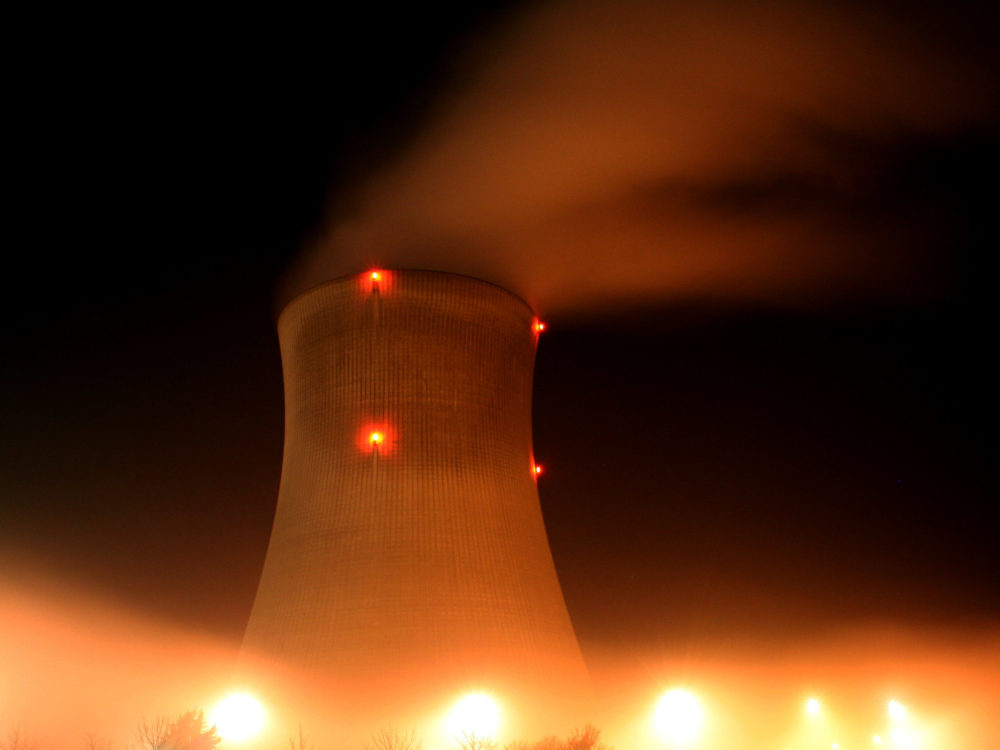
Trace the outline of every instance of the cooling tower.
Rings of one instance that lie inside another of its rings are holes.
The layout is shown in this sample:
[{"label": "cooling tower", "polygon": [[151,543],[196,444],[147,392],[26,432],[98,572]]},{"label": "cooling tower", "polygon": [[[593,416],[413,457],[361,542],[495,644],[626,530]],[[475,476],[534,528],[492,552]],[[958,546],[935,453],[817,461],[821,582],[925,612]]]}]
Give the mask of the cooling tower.
[{"label": "cooling tower", "polygon": [[540,510],[531,434],[532,375],[539,327],[529,306],[510,292],[479,280],[437,272],[397,271],[362,274],[329,282],[294,299],[281,314],[278,325],[285,382],[285,441],[280,491],[266,560],[244,641],[244,649],[329,678],[346,687],[375,681],[399,691],[500,683],[560,689],[586,681],[585,670],[554,567]]}]

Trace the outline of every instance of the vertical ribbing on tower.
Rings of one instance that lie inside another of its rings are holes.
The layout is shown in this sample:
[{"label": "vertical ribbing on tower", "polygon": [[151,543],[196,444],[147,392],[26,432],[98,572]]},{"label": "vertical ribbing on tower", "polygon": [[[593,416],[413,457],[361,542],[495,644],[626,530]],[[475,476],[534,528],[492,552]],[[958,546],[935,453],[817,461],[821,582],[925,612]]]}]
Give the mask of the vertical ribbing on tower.
[{"label": "vertical ribbing on tower", "polygon": [[[375,283],[368,274],[335,280],[300,295],[284,309],[278,324],[285,381],[285,442],[279,498],[263,572],[244,641],[244,649],[349,684],[376,678],[384,682],[426,674],[448,681],[503,679],[558,685],[580,683],[585,671],[549,549],[535,481],[531,431],[531,390],[537,334],[532,309],[509,291],[475,279],[437,272],[391,271]],[[385,436],[378,446],[369,441],[373,430]]]}]

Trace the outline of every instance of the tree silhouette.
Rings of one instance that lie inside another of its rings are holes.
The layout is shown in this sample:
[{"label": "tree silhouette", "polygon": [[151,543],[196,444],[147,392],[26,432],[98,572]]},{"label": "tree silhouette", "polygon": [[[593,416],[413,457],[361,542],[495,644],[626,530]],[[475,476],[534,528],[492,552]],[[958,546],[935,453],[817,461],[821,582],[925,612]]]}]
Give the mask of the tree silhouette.
[{"label": "tree silhouette", "polygon": [[600,736],[600,730],[588,723],[581,729],[577,729],[567,739],[565,745],[566,750],[612,750],[609,746],[602,742]]},{"label": "tree silhouette", "polygon": [[[504,750],[614,750],[601,740],[600,730],[589,723],[583,727],[577,729],[564,740],[558,738],[553,735],[534,742],[517,741],[504,746]],[[480,750],[479,746],[470,746],[467,750]],[[464,744],[459,746],[465,748]]]},{"label": "tree silhouette", "polygon": [[143,720],[138,726],[134,750],[214,750],[221,740],[215,726],[207,727],[202,711],[192,710],[180,715],[174,722],[168,722],[161,716],[152,721]]},{"label": "tree silhouette", "polygon": [[398,730],[390,727],[376,732],[366,744],[365,750],[421,750],[422,742],[417,738],[415,729],[403,730]]},{"label": "tree silhouette", "polygon": [[312,750],[313,745],[305,734],[301,725],[301,723],[298,728],[298,737],[289,737],[289,750]]},{"label": "tree silhouette", "polygon": [[166,747],[170,750],[214,750],[221,740],[215,726],[208,727],[201,710],[185,712],[171,724],[167,732],[167,743]]},{"label": "tree silhouette", "polygon": [[102,738],[95,732],[89,732],[85,735],[84,750],[111,750],[111,742]]},{"label": "tree silhouette", "polygon": [[479,736],[469,732],[464,732],[455,740],[459,750],[499,750],[499,746],[497,742],[490,738]]},{"label": "tree silhouette", "polygon": [[158,716],[150,721],[143,718],[137,727],[134,746],[134,750],[170,750],[167,743],[168,723],[163,717]]},{"label": "tree silhouette", "polygon": [[2,750],[37,750],[38,746],[23,729],[15,728],[8,733],[7,741],[2,746]]}]

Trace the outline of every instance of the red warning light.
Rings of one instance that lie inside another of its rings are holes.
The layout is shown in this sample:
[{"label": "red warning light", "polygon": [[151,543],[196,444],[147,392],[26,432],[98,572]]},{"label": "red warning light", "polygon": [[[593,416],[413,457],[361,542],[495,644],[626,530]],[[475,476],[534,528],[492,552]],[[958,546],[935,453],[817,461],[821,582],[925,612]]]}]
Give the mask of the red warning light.
[{"label": "red warning light", "polygon": [[384,293],[391,284],[391,275],[383,269],[372,269],[360,275],[361,284],[363,289],[368,293]]},{"label": "red warning light", "polygon": [[546,328],[546,324],[536,318],[533,324],[533,331],[537,334],[543,332]]},{"label": "red warning light", "polygon": [[355,444],[359,452],[365,455],[376,455],[380,457],[387,457],[395,453],[397,446],[397,433],[393,425],[384,420],[374,420],[362,425],[357,435]]},{"label": "red warning light", "polygon": [[533,472],[536,477],[542,474],[543,472],[543,467],[537,464],[533,466]]}]

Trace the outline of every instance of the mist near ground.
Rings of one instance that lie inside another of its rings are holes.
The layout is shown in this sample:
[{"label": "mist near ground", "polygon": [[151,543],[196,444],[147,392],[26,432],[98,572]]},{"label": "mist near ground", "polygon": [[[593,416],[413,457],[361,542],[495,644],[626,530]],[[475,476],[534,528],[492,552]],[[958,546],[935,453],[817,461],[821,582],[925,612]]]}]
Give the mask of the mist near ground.
[{"label": "mist near ground", "polygon": [[808,3],[554,2],[527,7],[485,38],[474,38],[454,64],[456,84],[435,104],[407,148],[331,201],[327,222],[285,280],[282,299],[329,279],[377,266],[442,270],[485,278],[517,292],[545,315],[700,298],[766,302],[793,306],[905,301],[953,292],[962,259],[951,254],[973,191],[969,179],[995,161],[997,147],[991,136],[998,83],[988,63],[995,55],[987,40],[993,18],[984,15],[981,38],[968,36],[976,26],[975,10],[923,7],[919,13],[890,5]]},{"label": "mist near ground", "polygon": [[10,731],[21,728],[40,749],[83,747],[88,732],[120,749],[133,739],[138,722],[159,716],[172,717],[215,701],[228,684],[238,648],[142,616],[109,599],[66,587],[59,582],[36,577],[16,584],[0,581],[0,741],[5,741]]},{"label": "mist near ground", "polygon": [[[706,716],[699,749],[826,746],[835,740],[844,748],[869,746],[873,734],[889,735],[886,702],[898,699],[908,707],[908,724],[921,734],[921,748],[989,749],[1000,728],[992,703],[1000,690],[1000,632],[995,628],[916,629],[878,624],[835,629],[805,645],[746,639],[689,641],[672,649],[590,648],[586,654],[596,696],[593,704],[553,714],[544,725],[528,725],[516,696],[494,693],[503,713],[498,739],[502,744],[566,733],[589,722],[601,729],[604,741],[621,750],[669,745],[653,733],[655,703],[667,689],[682,687],[697,695]],[[258,670],[253,677],[237,665],[234,646],[144,619],[107,600],[59,590],[57,583],[38,580],[31,587],[0,587],[0,663],[0,738],[18,728],[41,748],[82,748],[88,733],[121,749],[133,741],[138,722],[160,716],[171,718],[195,707],[210,711],[231,690],[247,690],[259,696],[268,714],[265,730],[256,740],[243,744],[223,740],[220,748],[279,748],[302,729],[317,747],[362,747],[377,729],[413,729],[428,750],[456,746],[442,726],[451,703],[467,689],[490,691],[490,685],[435,686],[432,679],[414,679],[415,692],[436,696],[417,712],[396,712],[369,695],[370,711],[363,722],[347,706],[346,694],[307,675]],[[822,722],[806,718],[802,707],[809,696],[823,701]]]}]

